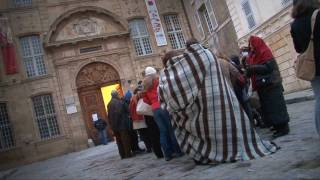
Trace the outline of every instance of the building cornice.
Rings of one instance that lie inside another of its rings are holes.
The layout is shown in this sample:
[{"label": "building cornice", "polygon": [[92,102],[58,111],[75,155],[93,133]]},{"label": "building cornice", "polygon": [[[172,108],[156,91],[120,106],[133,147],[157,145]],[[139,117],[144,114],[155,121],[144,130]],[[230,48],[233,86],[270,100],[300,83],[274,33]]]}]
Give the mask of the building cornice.
[{"label": "building cornice", "polygon": [[60,47],[60,46],[73,45],[77,44],[81,42],[89,42],[101,39],[102,40],[104,40],[113,37],[121,37],[121,36],[125,37],[129,37],[129,32],[127,31],[121,31],[123,32],[109,33],[101,35],[86,37],[78,38],[70,40],[59,41],[55,42],[45,43],[44,46],[45,48]]}]

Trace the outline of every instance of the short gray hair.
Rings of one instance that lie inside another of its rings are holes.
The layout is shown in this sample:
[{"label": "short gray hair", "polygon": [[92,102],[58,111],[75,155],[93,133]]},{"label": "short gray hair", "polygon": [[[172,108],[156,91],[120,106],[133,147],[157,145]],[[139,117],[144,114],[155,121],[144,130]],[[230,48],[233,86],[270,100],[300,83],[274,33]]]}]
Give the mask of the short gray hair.
[{"label": "short gray hair", "polygon": [[111,95],[113,97],[118,97],[119,95],[117,91],[116,90],[112,90]]}]

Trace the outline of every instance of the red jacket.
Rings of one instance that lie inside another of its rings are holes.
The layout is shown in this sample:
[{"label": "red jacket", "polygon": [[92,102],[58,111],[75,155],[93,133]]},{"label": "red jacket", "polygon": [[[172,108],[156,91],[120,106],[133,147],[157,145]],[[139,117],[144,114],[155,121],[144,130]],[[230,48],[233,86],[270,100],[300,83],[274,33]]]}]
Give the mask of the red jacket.
[{"label": "red jacket", "polygon": [[158,89],[159,81],[156,79],[154,79],[152,84],[151,88],[148,89],[144,94],[143,98],[144,102],[150,105],[151,105],[152,110],[156,110],[156,109],[160,108],[160,102],[158,96]]},{"label": "red jacket", "polygon": [[137,95],[134,95],[131,100],[130,103],[129,108],[130,114],[132,121],[139,121],[144,120],[144,116],[142,115],[138,115],[136,111],[138,100]]}]

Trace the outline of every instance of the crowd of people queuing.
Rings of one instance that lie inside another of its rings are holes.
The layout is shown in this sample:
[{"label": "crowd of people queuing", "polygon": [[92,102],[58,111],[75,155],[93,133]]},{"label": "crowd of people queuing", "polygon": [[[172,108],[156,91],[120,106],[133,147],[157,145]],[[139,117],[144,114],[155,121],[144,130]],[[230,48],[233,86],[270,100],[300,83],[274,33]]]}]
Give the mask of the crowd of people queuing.
[{"label": "crowd of people queuing", "polygon": [[[222,53],[213,53],[202,45],[195,39],[188,40],[186,44],[186,50],[181,53],[174,51],[167,52],[162,58],[164,68],[159,72],[153,67],[146,67],[144,80],[139,82],[133,93],[129,91],[121,99],[117,90],[111,91],[112,98],[108,106],[108,119],[116,141],[121,158],[128,158],[138,153],[144,152],[149,153],[153,152],[157,158],[164,158],[167,162],[173,158],[182,156],[186,154],[194,160],[196,164],[231,162],[254,159],[275,153],[279,147],[271,141],[263,140],[256,131],[256,127],[267,128],[273,131],[272,138],[277,138],[286,135],[290,132],[289,123],[289,117],[283,94],[284,90],[278,64],[270,49],[261,37],[251,36],[248,41],[248,47],[242,47],[239,55],[227,56]],[[316,129],[320,135],[320,24],[320,15],[317,15],[314,31],[312,29],[311,17],[319,6],[318,1],[293,0],[293,20],[291,33],[297,53],[303,53],[307,48],[312,32],[314,42],[316,66],[316,77],[311,81],[316,97]],[[136,112],[141,100],[150,106],[150,114],[143,114]],[[140,149],[138,141],[138,135],[145,145],[146,149]]]}]

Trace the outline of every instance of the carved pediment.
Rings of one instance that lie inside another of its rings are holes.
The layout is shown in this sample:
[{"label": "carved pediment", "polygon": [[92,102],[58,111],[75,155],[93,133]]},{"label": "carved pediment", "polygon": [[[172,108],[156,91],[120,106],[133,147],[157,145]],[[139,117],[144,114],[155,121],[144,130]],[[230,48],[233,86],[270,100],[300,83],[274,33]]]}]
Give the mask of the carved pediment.
[{"label": "carved pediment", "polygon": [[95,7],[87,7],[77,10],[73,10],[58,18],[54,24],[52,25],[47,37],[46,44],[56,44],[73,43],[82,40],[88,40],[99,37],[106,37],[126,34],[128,31],[127,24],[119,17],[104,9],[100,9]]},{"label": "carved pediment", "polygon": [[103,63],[93,63],[86,65],[78,74],[76,81],[77,88],[87,87],[90,86],[95,85],[104,84],[116,81],[120,79],[119,75],[115,69],[111,66],[107,64]]}]

